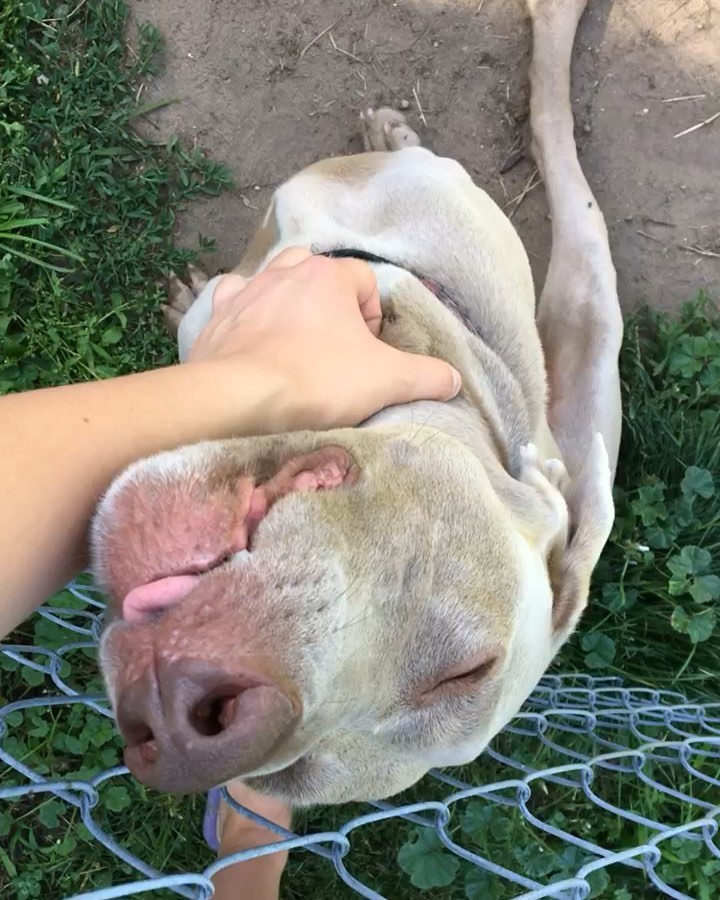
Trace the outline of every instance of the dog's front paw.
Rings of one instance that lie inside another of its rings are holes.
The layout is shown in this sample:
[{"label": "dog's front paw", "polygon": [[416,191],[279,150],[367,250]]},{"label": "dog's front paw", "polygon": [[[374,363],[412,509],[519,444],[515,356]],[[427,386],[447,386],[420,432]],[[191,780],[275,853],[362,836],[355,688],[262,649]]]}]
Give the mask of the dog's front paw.
[{"label": "dog's front paw", "polygon": [[161,306],[167,329],[171,337],[176,338],[181,321],[197,297],[208,283],[208,276],[198,267],[187,265],[187,282],[182,280],[172,271],[169,276],[167,294],[168,302]]}]

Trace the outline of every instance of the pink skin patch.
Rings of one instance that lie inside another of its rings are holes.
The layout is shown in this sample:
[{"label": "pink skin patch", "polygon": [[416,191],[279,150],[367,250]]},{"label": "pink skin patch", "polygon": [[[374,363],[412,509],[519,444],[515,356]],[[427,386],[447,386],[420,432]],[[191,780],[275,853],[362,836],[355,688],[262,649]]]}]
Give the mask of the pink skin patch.
[{"label": "pink skin patch", "polygon": [[[122,601],[122,619],[131,624],[138,624],[146,621],[154,614],[173,606],[189,595],[204,575],[224,564],[234,554],[251,549],[252,538],[258,526],[276,501],[293,492],[312,492],[336,488],[357,482],[359,472],[348,452],[338,447],[328,447],[292,458],[267,482],[257,487],[249,476],[240,477],[236,496],[237,522],[231,533],[226,533],[227,543],[220,552],[212,555],[205,553],[185,559],[179,571],[146,582],[131,588]],[[157,543],[159,549],[166,542],[162,540]],[[174,546],[175,541],[171,540],[167,543]]]}]

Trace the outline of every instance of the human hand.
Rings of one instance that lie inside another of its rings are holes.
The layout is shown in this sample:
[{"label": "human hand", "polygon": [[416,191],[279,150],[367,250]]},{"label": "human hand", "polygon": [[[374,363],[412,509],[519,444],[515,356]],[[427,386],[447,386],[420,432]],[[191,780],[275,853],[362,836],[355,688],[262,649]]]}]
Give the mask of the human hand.
[{"label": "human hand", "polygon": [[[288,860],[288,851],[277,850],[272,853],[231,865],[216,872],[213,878],[217,900],[241,900],[245,898],[275,900],[279,895],[280,878]],[[239,813],[223,801],[218,810],[217,826],[219,858],[265,845],[276,843],[284,839],[265,826]],[[278,799],[259,794],[240,782],[233,782],[226,786],[233,799],[241,805],[288,830],[291,826],[291,812],[289,806]]]},{"label": "human hand", "polygon": [[354,425],[387,406],[424,399],[447,400],[458,394],[461,376],[444,360],[401,352],[378,340],[382,316],[376,280],[372,268],[360,260],[317,257],[304,248],[289,248],[278,255],[267,268],[249,281],[236,274],[224,276],[215,287],[212,317],[190,351],[188,362],[251,360],[283,376],[302,427],[330,427]]}]

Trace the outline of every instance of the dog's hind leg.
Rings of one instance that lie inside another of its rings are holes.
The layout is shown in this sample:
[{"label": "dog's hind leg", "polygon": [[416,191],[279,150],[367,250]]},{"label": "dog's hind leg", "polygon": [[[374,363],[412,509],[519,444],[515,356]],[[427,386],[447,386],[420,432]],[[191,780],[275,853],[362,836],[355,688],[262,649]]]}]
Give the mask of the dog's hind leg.
[{"label": "dog's hind leg", "polygon": [[411,146],[421,146],[421,141],[417,134],[408,126],[404,115],[393,108],[385,107],[376,110],[369,108],[362,112],[360,116],[360,129],[365,151],[392,151]]},{"label": "dog's hind leg", "polygon": [[573,116],[570,97],[570,63],[576,28],[588,0],[526,0],[532,18],[533,50],[530,71],[532,152],[544,181],[552,220],[552,250],[547,277],[538,305],[537,322],[546,357],[549,386],[549,423],[571,476],[580,470],[596,433],[602,434],[613,475],[617,462],[621,425],[620,388],[618,360],[622,336],[622,320],[605,221],[579,164],[573,131]]}]

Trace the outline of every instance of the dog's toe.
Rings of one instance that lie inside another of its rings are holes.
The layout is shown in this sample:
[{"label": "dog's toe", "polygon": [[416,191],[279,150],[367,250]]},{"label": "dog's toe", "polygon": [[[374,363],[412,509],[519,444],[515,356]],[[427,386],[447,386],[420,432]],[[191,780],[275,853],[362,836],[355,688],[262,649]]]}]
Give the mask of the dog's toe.
[{"label": "dog's toe", "polygon": [[209,280],[208,276],[203,270],[196,266],[188,264],[187,270],[190,286],[196,297],[205,287]]},{"label": "dog's toe", "polygon": [[194,301],[195,297],[192,289],[186,284],[173,272],[171,272],[168,279],[168,289],[167,294],[168,302],[168,306],[178,312],[181,316],[188,311]]}]

